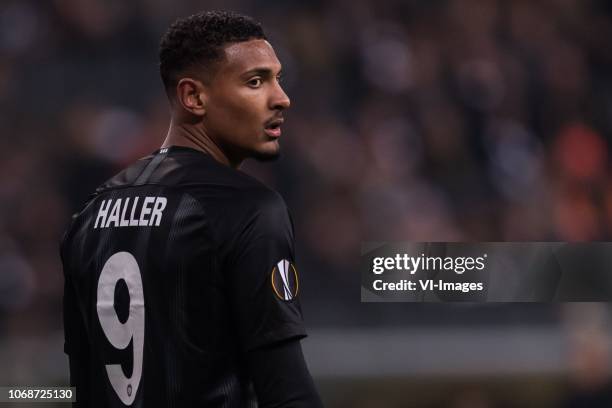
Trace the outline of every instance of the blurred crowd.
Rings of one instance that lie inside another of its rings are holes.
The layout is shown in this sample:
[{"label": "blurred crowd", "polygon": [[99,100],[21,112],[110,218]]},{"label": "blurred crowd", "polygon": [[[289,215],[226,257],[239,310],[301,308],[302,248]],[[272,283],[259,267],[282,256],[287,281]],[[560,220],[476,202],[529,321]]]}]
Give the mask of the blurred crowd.
[{"label": "blurred crowd", "polygon": [[[310,323],[357,322],[371,313],[384,320],[392,308],[405,318],[411,313],[425,321],[422,308],[359,306],[359,256],[361,241],[572,241],[607,240],[612,234],[612,187],[609,162],[612,122],[612,3],[602,0],[486,0],[276,1],[50,0],[4,0],[0,5],[0,152],[0,335],[41,333],[61,329],[60,307],[63,282],[57,246],[71,213],[77,211],[95,187],[126,165],[158,148],[167,131],[169,114],[157,68],[157,48],[160,36],[174,19],[208,8],[227,8],[248,14],[261,21],[284,66],[284,87],[292,100],[282,139],[282,158],[273,165],[249,162],[242,168],[282,193],[293,215],[297,233],[298,263],[305,280]],[[556,318],[555,309],[543,307],[520,314],[520,319]]]}]

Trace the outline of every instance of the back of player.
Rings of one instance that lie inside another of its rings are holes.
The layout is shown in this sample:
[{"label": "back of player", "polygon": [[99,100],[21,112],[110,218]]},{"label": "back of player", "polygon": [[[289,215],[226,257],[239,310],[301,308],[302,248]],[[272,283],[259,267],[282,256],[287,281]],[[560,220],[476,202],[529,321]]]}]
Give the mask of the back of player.
[{"label": "back of player", "polygon": [[[188,148],[172,147],[138,162],[100,188],[81,213],[75,217],[62,245],[62,254],[66,279],[65,306],[66,353],[70,354],[72,383],[77,385],[77,399],[90,407],[156,406],[175,407],[247,407],[255,403],[244,361],[244,352],[267,343],[304,336],[299,305],[294,297],[297,293],[297,273],[293,264],[292,230],[286,210],[275,194],[240,173],[219,164],[204,154]],[[270,250],[260,254],[252,240],[264,228],[265,240],[273,240]],[[271,211],[261,210],[261,197],[281,204]],[[277,263],[282,270],[275,287],[274,274]]]}]

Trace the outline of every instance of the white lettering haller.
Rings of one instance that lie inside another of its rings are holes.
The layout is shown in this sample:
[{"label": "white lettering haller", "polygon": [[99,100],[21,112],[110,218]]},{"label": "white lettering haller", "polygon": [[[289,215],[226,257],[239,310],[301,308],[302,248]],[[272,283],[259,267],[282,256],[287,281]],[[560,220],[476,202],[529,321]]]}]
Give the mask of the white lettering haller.
[{"label": "white lettering haller", "polygon": [[167,198],[161,197],[147,196],[142,200],[138,197],[128,197],[124,198],[103,200],[101,204],[95,221],[94,228],[122,227],[133,226],[159,226],[162,218],[163,212],[167,204]]}]

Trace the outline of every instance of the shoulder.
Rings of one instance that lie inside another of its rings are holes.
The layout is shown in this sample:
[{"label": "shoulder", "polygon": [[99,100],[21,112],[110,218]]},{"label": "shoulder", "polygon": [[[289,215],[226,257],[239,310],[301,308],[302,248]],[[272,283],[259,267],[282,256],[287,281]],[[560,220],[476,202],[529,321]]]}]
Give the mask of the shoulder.
[{"label": "shoulder", "polygon": [[193,191],[208,217],[212,227],[221,244],[234,247],[234,244],[242,240],[250,241],[254,239],[282,237],[290,239],[293,235],[293,226],[288,209],[283,198],[278,192],[245,174],[237,174],[241,184],[235,183],[230,186],[226,185],[218,189],[213,190],[204,188],[198,188]]},{"label": "shoulder", "polygon": [[249,176],[243,173],[230,169],[234,174],[227,175],[232,178],[231,182],[225,182],[215,185],[195,185],[188,189],[188,193],[198,200],[206,211],[222,224],[247,224],[256,221],[262,222],[274,220],[288,219],[288,211],[285,201],[278,192]]},{"label": "shoulder", "polygon": [[95,195],[112,188],[128,185],[134,182],[152,159],[154,155],[149,155],[136,161],[112,176],[97,188],[94,194]]},{"label": "shoulder", "polygon": [[243,199],[247,210],[255,211],[261,216],[268,216],[287,212],[286,203],[280,194],[276,191],[262,184],[258,183],[253,185],[247,189],[243,190],[240,195]]},{"label": "shoulder", "polygon": [[187,193],[192,195],[206,207],[214,207],[223,213],[238,216],[244,213],[248,214],[259,213],[264,214],[287,210],[284,200],[278,192],[251,176],[243,172],[221,164],[210,159],[206,166],[196,165],[183,167],[185,176],[177,184],[185,187]]},{"label": "shoulder", "polygon": [[243,187],[236,191],[236,195],[235,199],[237,204],[240,208],[241,212],[245,213],[249,218],[254,218],[266,220],[273,218],[284,217],[289,213],[285,202],[280,193],[252,177],[242,172],[237,172],[243,183]]}]

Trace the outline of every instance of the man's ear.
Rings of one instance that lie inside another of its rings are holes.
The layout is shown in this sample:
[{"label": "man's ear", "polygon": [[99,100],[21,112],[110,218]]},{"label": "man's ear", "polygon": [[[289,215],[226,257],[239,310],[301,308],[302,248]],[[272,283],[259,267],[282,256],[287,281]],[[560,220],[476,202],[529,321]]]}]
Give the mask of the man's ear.
[{"label": "man's ear", "polygon": [[204,86],[200,81],[190,78],[181,78],[176,87],[178,102],[185,110],[197,116],[204,116],[206,112],[206,96]]}]

